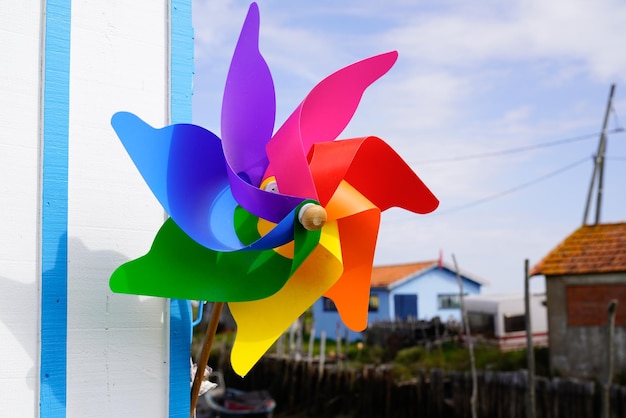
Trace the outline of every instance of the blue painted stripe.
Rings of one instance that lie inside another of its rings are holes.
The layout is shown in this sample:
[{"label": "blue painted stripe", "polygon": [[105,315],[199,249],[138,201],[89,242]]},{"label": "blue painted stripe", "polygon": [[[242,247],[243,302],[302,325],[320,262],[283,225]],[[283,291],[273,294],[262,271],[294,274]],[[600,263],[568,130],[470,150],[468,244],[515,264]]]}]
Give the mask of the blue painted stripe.
[{"label": "blue painted stripe", "polygon": [[170,101],[171,123],[191,123],[192,115],[192,92],[194,65],[194,53],[191,0],[171,0],[170,33]]},{"label": "blue painted stripe", "polygon": [[169,417],[173,417],[188,418],[190,413],[190,354],[191,332],[191,314],[188,301],[176,299],[170,299],[170,364],[169,397]]},{"label": "blue painted stripe", "polygon": [[[170,111],[171,123],[191,123],[192,107],[193,53],[193,36],[191,0],[171,0],[170,7]],[[169,417],[188,418],[190,411],[190,346],[192,329],[190,304],[186,301],[180,300],[170,300],[170,324]]]},{"label": "blue painted stripe", "polygon": [[66,417],[67,290],[67,228],[68,206],[68,156],[69,100],[70,38],[71,0],[48,0],[45,4],[45,57],[43,73],[43,140],[41,252],[41,337],[40,378],[40,418]]}]

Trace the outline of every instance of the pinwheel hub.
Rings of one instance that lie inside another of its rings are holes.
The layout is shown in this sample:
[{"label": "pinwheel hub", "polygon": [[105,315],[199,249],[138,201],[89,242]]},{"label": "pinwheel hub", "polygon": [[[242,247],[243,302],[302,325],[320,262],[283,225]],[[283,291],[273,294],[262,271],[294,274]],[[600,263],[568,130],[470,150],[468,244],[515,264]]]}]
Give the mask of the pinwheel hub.
[{"label": "pinwheel hub", "polygon": [[274,193],[279,193],[277,183],[274,176],[268,178],[263,181],[260,187],[263,190]]},{"label": "pinwheel hub", "polygon": [[298,219],[305,229],[311,231],[315,231],[321,229],[327,221],[327,213],[325,209],[321,206],[313,203],[308,203],[303,205],[298,214]]}]

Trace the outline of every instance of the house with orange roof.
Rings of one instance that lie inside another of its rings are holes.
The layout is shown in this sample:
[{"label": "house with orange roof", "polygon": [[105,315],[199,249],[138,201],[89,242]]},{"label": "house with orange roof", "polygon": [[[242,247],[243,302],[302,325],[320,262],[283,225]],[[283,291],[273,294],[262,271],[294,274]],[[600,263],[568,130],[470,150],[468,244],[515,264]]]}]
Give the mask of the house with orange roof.
[{"label": "house with orange roof", "polygon": [[607,350],[607,338],[608,308],[610,301],[616,300],[614,363],[616,373],[626,372],[626,223],[585,225],[577,229],[550,252],[531,270],[530,275],[544,275],[546,284],[550,365],[553,372],[567,376],[603,379]]},{"label": "house with orange roof", "polygon": [[[415,319],[426,320],[438,317],[443,321],[450,320],[460,320],[460,296],[456,270],[450,264],[437,260],[374,267],[372,272],[368,322],[404,320]],[[351,342],[362,338],[361,333],[347,330],[341,321],[336,308],[331,300],[323,297],[313,305],[313,315],[317,336],[324,330],[328,338],[335,339],[338,333],[343,339],[347,332]],[[459,273],[463,283],[464,294],[479,294],[486,281],[461,269]]]}]

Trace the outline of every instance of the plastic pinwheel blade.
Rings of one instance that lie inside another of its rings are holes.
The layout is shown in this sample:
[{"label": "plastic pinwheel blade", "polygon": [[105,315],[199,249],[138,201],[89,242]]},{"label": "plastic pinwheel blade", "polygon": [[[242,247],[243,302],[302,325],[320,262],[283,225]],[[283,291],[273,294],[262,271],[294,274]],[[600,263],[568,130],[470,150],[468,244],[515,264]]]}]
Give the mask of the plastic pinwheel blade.
[{"label": "plastic pinwheel blade", "polygon": [[[319,240],[320,231],[305,231],[300,225],[295,229],[294,246],[295,250],[290,257],[286,257],[272,250],[258,251],[219,252],[207,249],[188,237],[172,220],[168,218],[157,235],[151,249],[146,255],[122,265],[114,272],[110,280],[110,286],[113,292],[183,299],[213,301],[248,301],[267,297],[280,290],[299,265],[303,263],[315,248]],[[240,229],[256,228],[257,218],[240,209],[237,222]],[[242,232],[242,239],[246,238]]]},{"label": "plastic pinwheel blade", "polygon": [[324,295],[332,299],[344,324],[349,328],[355,331],[362,331],[367,325],[371,273],[380,221],[381,211],[355,188],[345,181],[339,185],[326,207],[330,216],[337,219],[341,241],[342,256],[344,268],[341,278]]},{"label": "plastic pinwheel blade", "polygon": [[273,82],[270,71],[258,48],[259,40],[259,7],[253,3],[250,8],[242,29],[231,63],[225,87],[222,107],[221,126],[225,157],[235,173],[254,186],[259,186],[268,164],[265,148],[273,133],[275,118],[275,96]]},{"label": "plastic pinwheel blade", "polygon": [[362,331],[367,324],[371,272],[381,212],[393,206],[397,206],[418,213],[426,213],[435,209],[439,202],[430,191],[404,161],[383,141],[375,137],[362,138],[314,144],[309,155],[309,168],[313,178],[320,202],[339,222],[344,264],[344,273],[340,279],[325,295],[333,300],[344,323],[353,331]]},{"label": "plastic pinwheel blade", "polygon": [[417,175],[391,147],[378,137],[366,137],[332,142],[315,144],[310,153],[310,169],[315,179],[320,203],[325,204],[341,181],[346,181],[371,201],[382,211],[396,206],[417,213],[423,214],[431,212],[437,208],[439,201]]},{"label": "plastic pinwheel blade", "polygon": [[[297,207],[303,200],[261,191],[239,179],[231,181],[229,174],[230,168],[225,160],[220,139],[208,130],[189,124],[178,124],[159,129],[155,129],[133,114],[126,112],[117,112],[112,119],[112,125],[137,168],[161,205],[183,231],[199,244],[215,251],[268,250],[292,241],[294,235],[293,226]],[[240,202],[236,201],[233,192],[239,196],[246,194],[245,207],[260,205],[278,216],[266,215],[277,224],[272,231],[255,242],[243,245],[238,238],[232,222],[234,210]],[[241,191],[253,188],[252,194]]]},{"label": "plastic pinwheel blade", "polygon": [[234,371],[241,376],[245,375],[289,326],[296,319],[338,280],[343,270],[337,222],[329,222],[322,229],[322,233],[319,244],[296,271],[283,288],[270,297],[256,301],[229,303],[229,307],[237,325],[237,332],[231,355],[231,361]]},{"label": "plastic pinwheel blade", "polygon": [[267,146],[267,152],[271,163],[267,173],[276,177],[282,193],[310,198],[317,195],[309,172],[306,158],[310,148],[314,143],[334,141],[347,125],[353,116],[366,88],[383,75],[392,67],[397,58],[397,52],[393,51],[365,59],[337,71],[316,85],[303,101],[276,133]]}]

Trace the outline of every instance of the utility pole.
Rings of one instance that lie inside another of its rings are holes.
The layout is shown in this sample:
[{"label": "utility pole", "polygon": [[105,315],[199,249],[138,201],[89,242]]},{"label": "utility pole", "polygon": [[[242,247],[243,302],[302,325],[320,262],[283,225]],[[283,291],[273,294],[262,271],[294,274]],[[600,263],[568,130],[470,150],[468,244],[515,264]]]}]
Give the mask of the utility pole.
[{"label": "utility pole", "polygon": [[459,290],[461,317],[463,325],[463,328],[467,337],[468,347],[469,352],[472,381],[472,392],[470,402],[471,414],[472,418],[477,418],[477,405],[478,387],[473,344],[467,311],[465,309],[463,284],[462,279],[455,255],[453,252],[452,257],[456,273]]},{"label": "utility pole", "polygon": [[600,217],[603,188],[604,166],[604,162],[606,150],[606,130],[610,113],[612,106],[612,102],[615,89],[615,84],[612,84],[610,90],[607,106],[604,119],[597,152],[594,159],[594,168],[592,174],[591,181],[588,193],[584,215],[583,221],[583,225],[586,225],[592,197],[594,185],[596,181],[596,175],[598,178],[598,187],[596,201],[595,225],[600,222]]}]

